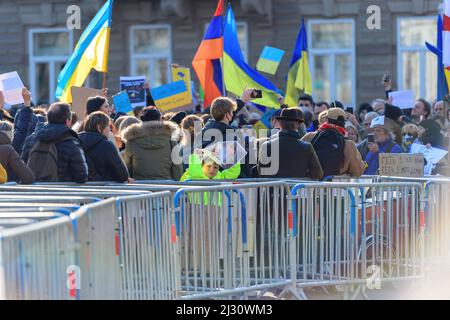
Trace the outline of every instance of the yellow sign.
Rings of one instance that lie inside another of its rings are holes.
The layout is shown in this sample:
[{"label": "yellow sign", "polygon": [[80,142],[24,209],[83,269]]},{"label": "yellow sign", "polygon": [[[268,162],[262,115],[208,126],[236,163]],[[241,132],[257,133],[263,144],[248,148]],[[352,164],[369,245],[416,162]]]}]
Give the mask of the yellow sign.
[{"label": "yellow sign", "polygon": [[172,82],[176,82],[182,80],[185,84],[188,92],[191,94],[192,91],[191,86],[191,79],[190,70],[189,68],[172,65],[171,67],[172,73]]}]

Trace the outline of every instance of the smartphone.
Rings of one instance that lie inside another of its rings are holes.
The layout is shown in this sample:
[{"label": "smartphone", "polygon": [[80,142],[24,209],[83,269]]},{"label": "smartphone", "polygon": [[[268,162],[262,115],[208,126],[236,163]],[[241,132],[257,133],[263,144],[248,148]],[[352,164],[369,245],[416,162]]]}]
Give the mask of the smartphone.
[{"label": "smartphone", "polygon": [[369,134],[367,135],[368,139],[368,142],[371,143],[375,143],[375,139],[374,134]]},{"label": "smartphone", "polygon": [[383,77],[383,82],[390,82],[391,78],[390,73],[388,72],[386,72]]},{"label": "smartphone", "polygon": [[262,98],[262,90],[255,90],[257,89],[253,90],[252,94],[252,98]]}]

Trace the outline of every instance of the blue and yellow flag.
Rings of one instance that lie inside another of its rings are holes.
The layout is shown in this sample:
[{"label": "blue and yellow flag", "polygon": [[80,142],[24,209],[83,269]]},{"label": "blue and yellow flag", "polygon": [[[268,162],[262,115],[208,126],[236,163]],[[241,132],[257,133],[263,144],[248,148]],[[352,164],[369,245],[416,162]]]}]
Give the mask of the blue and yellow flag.
[{"label": "blue and yellow flag", "polygon": [[107,72],[109,43],[112,12],[113,0],[108,0],[87,27],[81,36],[76,47],[72,55],[59,75],[57,89],[55,95],[62,102],[72,103],[71,88],[73,86],[81,87],[89,74],[93,68],[100,72]]},{"label": "blue and yellow flag", "polygon": [[303,92],[305,93],[312,94],[312,80],[308,62],[307,43],[307,35],[303,18],[302,23],[296,42],[289,70],[287,83],[285,103],[290,107],[297,106],[298,99]]},{"label": "blue and yellow flag", "polygon": [[239,44],[236,25],[234,15],[230,4],[226,16],[224,32],[224,50],[223,54],[224,74],[224,78],[226,90],[237,96],[241,96],[246,87],[262,90],[262,98],[253,100],[254,103],[264,106],[274,108],[280,108],[277,100],[278,90],[274,85],[255,70],[250,67],[244,60],[242,52]]}]

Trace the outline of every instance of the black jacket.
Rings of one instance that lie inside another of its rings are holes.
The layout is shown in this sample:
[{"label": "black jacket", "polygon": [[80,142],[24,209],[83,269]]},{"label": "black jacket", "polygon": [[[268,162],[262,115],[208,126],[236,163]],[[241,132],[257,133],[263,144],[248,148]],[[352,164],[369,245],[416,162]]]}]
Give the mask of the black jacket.
[{"label": "black jacket", "polygon": [[101,134],[94,132],[83,132],[79,134],[81,145],[85,153],[85,154],[89,168],[89,181],[115,181],[121,183],[127,181],[129,176],[127,168],[114,144]]},{"label": "black jacket", "polygon": [[[323,179],[323,172],[319,160],[311,144],[300,140],[300,134],[294,131],[282,130],[268,141],[262,144],[258,159],[258,172],[261,177],[272,178],[300,178]],[[273,172],[263,172],[269,170]]]},{"label": "black jacket", "polygon": [[23,151],[21,155],[22,160],[27,164],[30,151],[32,147],[37,141],[54,142],[70,137],[72,139],[67,139],[60,142],[56,143],[56,147],[58,155],[58,182],[67,182],[86,183],[88,176],[88,168],[84,153],[81,147],[80,141],[77,134],[74,131],[62,124],[47,123],[38,131],[34,133],[26,139],[23,147]]},{"label": "black jacket", "polygon": [[[222,122],[215,121],[214,119],[210,119],[202,130],[202,148],[205,148],[213,143],[223,141],[227,141],[227,137],[226,134],[227,130],[230,130],[228,134],[232,134],[237,129],[233,127]],[[220,135],[221,133],[220,140],[218,135],[220,131]],[[217,131],[217,133],[214,132]]]},{"label": "black jacket", "polygon": [[45,118],[36,116],[33,112],[31,107],[28,107],[23,105],[18,107],[19,108],[14,120],[14,132],[12,144],[17,153],[21,155],[23,145],[26,138],[32,134],[35,130],[38,123],[44,121],[45,123]]}]

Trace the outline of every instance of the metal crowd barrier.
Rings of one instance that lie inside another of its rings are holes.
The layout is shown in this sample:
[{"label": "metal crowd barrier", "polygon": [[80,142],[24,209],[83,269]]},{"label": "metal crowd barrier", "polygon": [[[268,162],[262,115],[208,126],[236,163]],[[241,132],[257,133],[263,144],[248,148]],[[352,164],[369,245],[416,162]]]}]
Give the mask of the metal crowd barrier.
[{"label": "metal crowd barrier", "polygon": [[299,295],[305,298],[303,288],[314,286],[347,285],[358,285],[354,297],[359,293],[365,295],[366,282],[374,272],[379,281],[390,282],[409,279],[415,279],[423,275],[423,217],[420,212],[420,183],[376,183],[372,184],[326,183],[315,183],[311,184],[299,184],[292,188],[292,208],[294,215],[294,235],[296,235],[298,253],[296,263],[298,274]]}]

